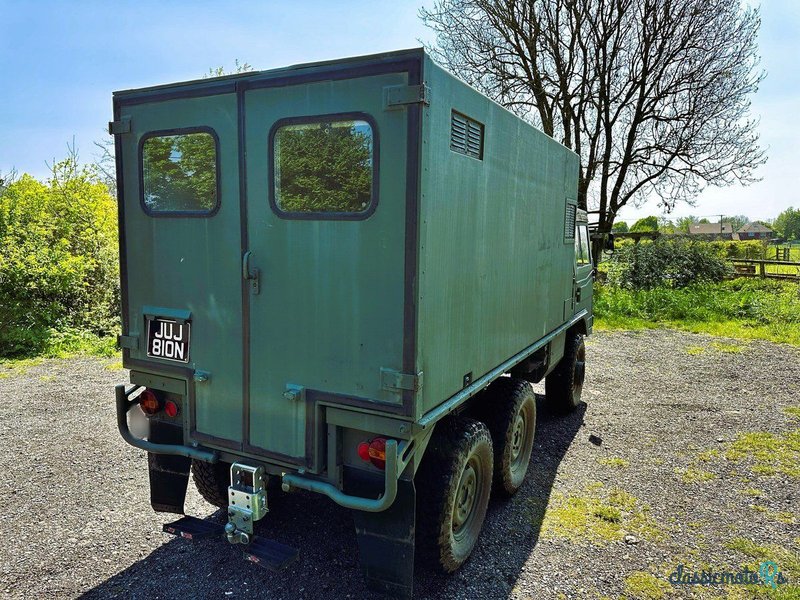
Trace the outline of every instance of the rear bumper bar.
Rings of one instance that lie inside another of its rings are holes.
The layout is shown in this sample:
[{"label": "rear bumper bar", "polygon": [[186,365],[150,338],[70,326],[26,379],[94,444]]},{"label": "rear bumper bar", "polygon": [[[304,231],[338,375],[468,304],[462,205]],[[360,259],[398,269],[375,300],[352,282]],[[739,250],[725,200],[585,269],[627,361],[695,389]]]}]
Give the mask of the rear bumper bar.
[{"label": "rear bumper bar", "polygon": [[346,508],[368,512],[381,512],[387,510],[393,503],[397,497],[398,479],[408,462],[409,457],[401,459],[408,442],[403,442],[400,450],[397,441],[388,439],[386,443],[385,484],[384,493],[377,499],[365,498],[346,494],[331,483],[305,477],[298,474],[284,474],[282,478],[284,489],[296,488],[323,494],[341,506]]},{"label": "rear bumper bar", "polygon": [[120,434],[125,441],[135,447],[157,454],[174,455],[187,457],[213,463],[217,462],[219,455],[215,452],[182,445],[163,444],[153,443],[141,438],[135,437],[131,432],[128,425],[127,414],[133,406],[138,405],[138,399],[131,400],[127,399],[139,386],[133,386],[129,391],[124,384],[120,384],[115,387],[117,423]]}]

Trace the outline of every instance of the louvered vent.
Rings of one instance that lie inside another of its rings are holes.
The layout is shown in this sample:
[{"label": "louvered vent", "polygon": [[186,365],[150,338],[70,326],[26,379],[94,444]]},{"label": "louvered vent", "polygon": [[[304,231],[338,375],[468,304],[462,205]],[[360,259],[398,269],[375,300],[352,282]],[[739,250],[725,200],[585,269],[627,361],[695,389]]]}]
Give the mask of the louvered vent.
[{"label": "louvered vent", "polygon": [[453,110],[451,124],[451,135],[450,146],[451,150],[482,160],[483,156],[483,140],[484,126],[481,124]]},{"label": "louvered vent", "polygon": [[566,210],[564,232],[565,239],[574,239],[575,235],[576,207],[576,205],[572,204],[566,204]]}]

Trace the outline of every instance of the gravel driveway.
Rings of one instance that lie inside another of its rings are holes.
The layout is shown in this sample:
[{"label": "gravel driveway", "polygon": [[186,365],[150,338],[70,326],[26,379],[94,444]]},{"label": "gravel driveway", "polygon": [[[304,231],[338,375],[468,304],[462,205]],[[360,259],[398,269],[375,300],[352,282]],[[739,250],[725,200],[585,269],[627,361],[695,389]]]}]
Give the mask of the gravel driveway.
[{"label": "gravel driveway", "polygon": [[[791,582],[781,587],[788,597],[800,597],[800,564],[800,408],[800,354],[796,349],[763,342],[745,343],[659,329],[645,332],[598,333],[588,340],[587,406],[567,418],[550,415],[540,396],[534,457],[525,486],[512,501],[492,501],[480,541],[464,569],[448,578],[417,569],[415,598],[619,598],[752,597],[758,592],[735,586],[672,586],[666,580],[680,563],[688,569],[734,570],[774,559]],[[3,500],[0,558],[0,596],[12,598],[74,597],[101,598],[368,598],[358,570],[356,544],[349,513],[321,496],[301,493],[272,495],[269,515],[260,524],[263,534],[301,549],[300,561],[277,575],[242,560],[241,552],[221,540],[185,541],[160,533],[165,517],[150,510],[145,454],[125,444],[116,433],[112,387],[128,377],[108,359],[51,360],[12,370],[0,366],[0,496]],[[203,517],[222,519],[190,486],[186,512]]]}]

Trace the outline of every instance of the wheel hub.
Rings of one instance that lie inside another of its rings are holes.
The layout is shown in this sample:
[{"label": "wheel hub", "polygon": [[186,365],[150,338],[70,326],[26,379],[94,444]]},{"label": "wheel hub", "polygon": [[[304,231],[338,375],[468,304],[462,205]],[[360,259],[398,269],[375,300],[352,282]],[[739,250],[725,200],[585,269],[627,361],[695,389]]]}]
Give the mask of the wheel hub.
[{"label": "wheel hub", "polygon": [[453,513],[452,524],[453,534],[458,538],[467,528],[466,526],[471,519],[479,486],[479,477],[475,467],[470,460],[465,467],[460,480],[456,496]]},{"label": "wheel hub", "polygon": [[514,425],[511,442],[511,459],[512,463],[517,461],[524,445],[525,439],[526,424],[524,416],[522,412],[517,414]]}]

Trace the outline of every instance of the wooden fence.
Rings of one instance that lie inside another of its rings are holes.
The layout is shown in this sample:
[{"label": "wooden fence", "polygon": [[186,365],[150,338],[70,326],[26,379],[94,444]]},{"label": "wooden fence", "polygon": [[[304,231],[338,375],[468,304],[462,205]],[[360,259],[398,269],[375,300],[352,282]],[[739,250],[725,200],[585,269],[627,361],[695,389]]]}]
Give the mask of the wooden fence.
[{"label": "wooden fence", "polygon": [[779,279],[800,280],[800,262],[796,262],[780,260],[739,259],[738,258],[727,261],[733,265],[735,277],[754,277]]}]

